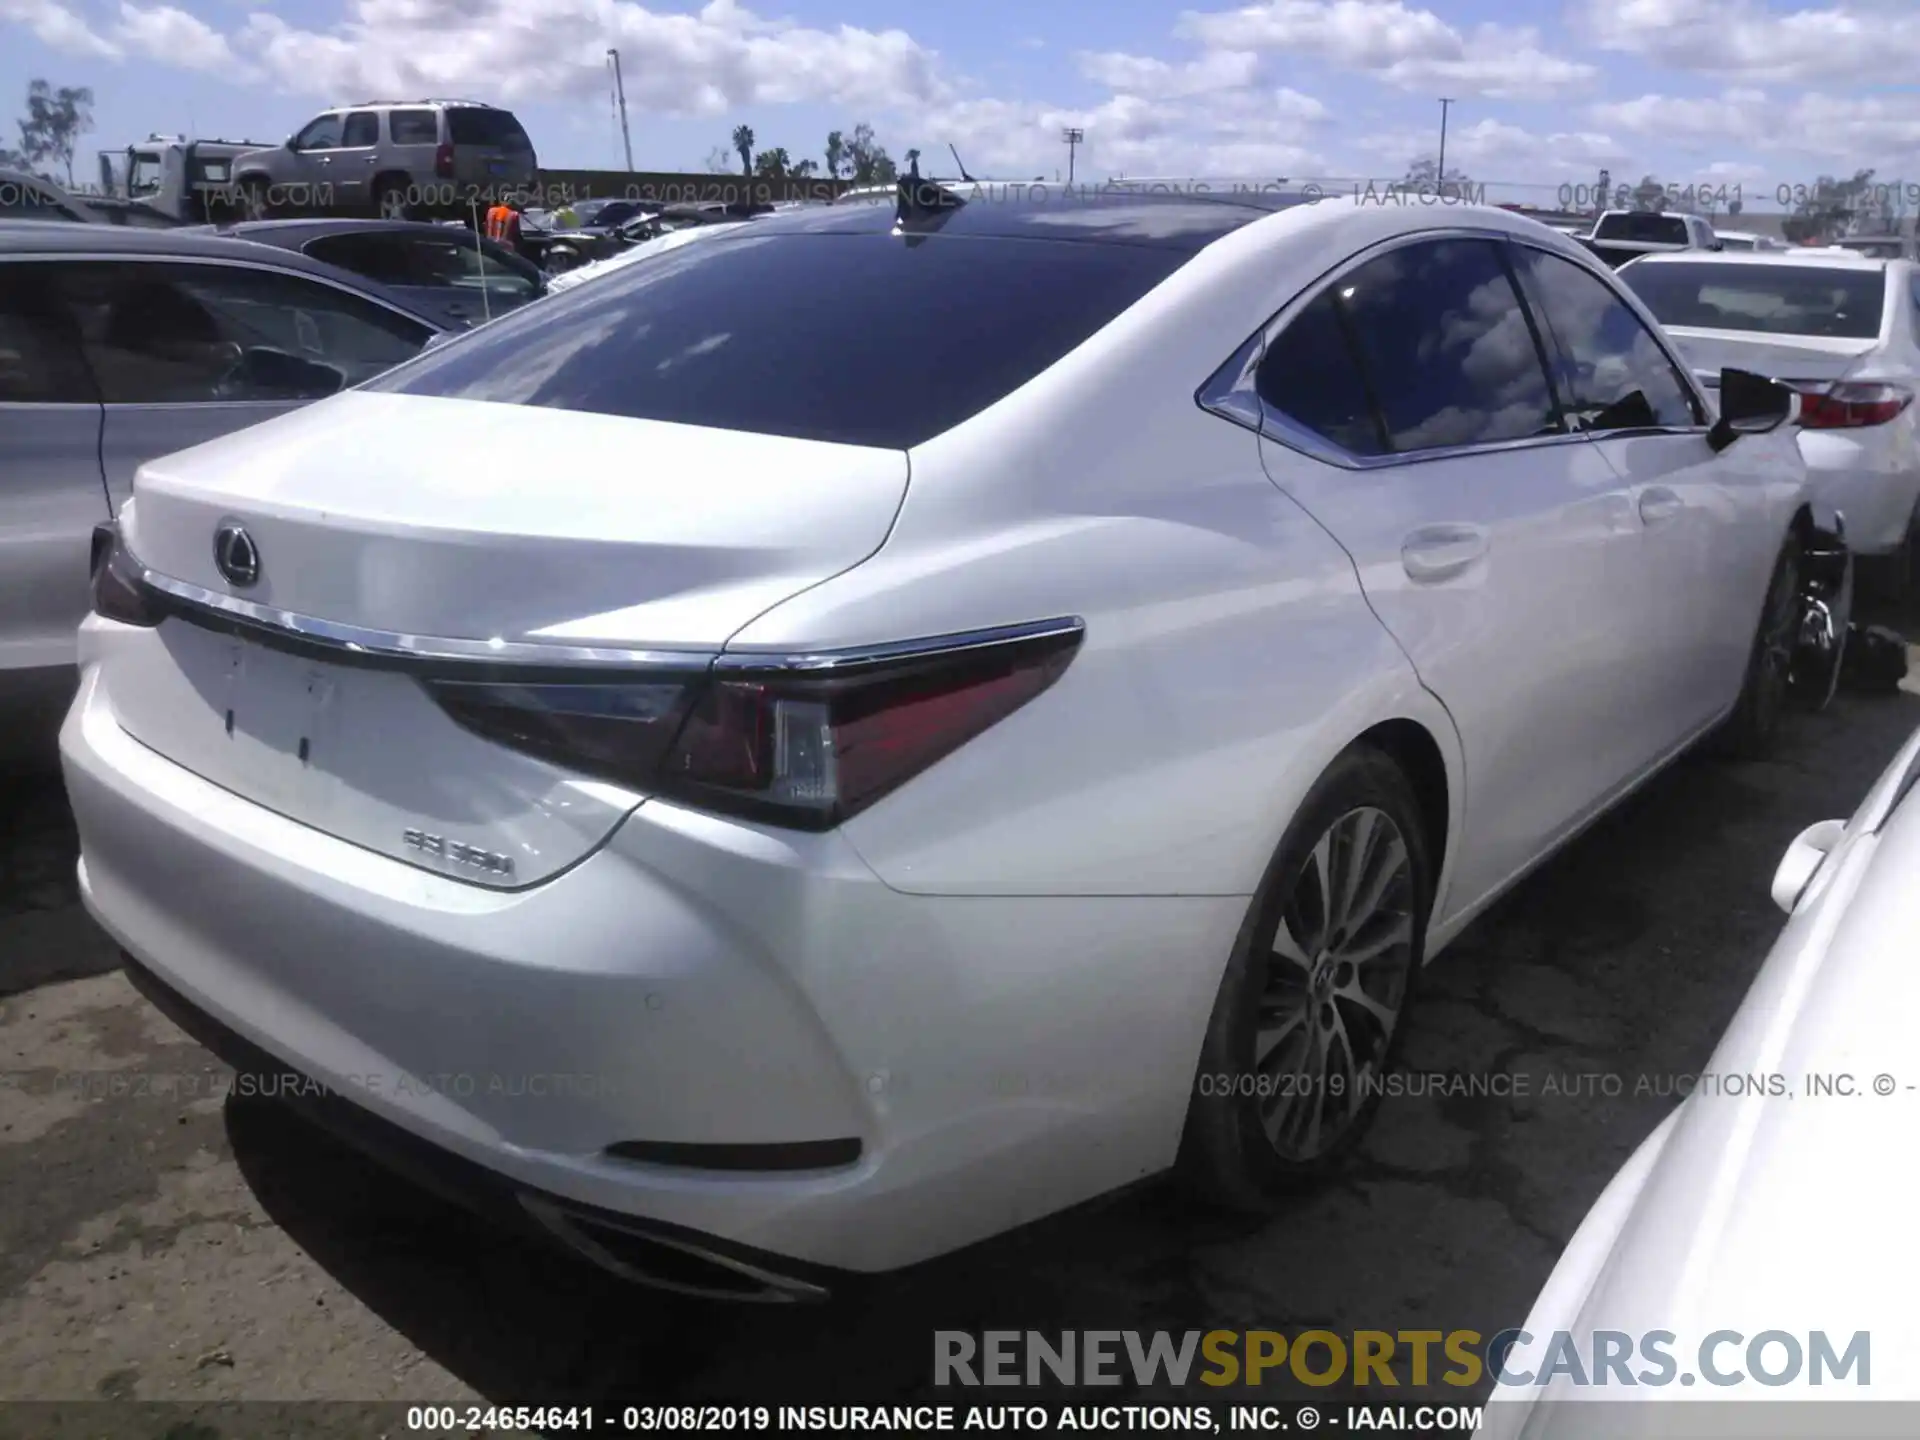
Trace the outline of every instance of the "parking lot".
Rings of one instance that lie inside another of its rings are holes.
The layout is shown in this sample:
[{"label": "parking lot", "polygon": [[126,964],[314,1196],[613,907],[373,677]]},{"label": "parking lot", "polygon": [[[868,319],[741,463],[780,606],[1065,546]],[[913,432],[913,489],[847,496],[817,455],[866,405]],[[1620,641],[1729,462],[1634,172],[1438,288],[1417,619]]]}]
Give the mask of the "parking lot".
[{"label": "parking lot", "polygon": [[[75,841],[57,776],[0,782],[0,1204],[0,1398],[560,1400],[647,1399],[903,1401],[929,1392],[934,1329],[1472,1328],[1487,1334],[1520,1321],[1566,1239],[1611,1173],[1672,1106],[1671,1079],[1700,1069],[1782,922],[1766,891],[1782,848],[1807,823],[1848,813],[1920,716],[1920,680],[1896,697],[1842,696],[1825,716],[1794,718],[1777,760],[1757,765],[1689,757],[1573,845],[1476,924],[1430,972],[1403,1064],[1408,1071],[1530,1076],[1526,1099],[1430,1095],[1391,1099],[1351,1173],[1264,1226],[1193,1215],[1152,1184],[859,1290],[827,1309],[718,1307],[633,1289],[441,1207],[264,1101],[218,1094],[219,1067],[135,995],[75,898]],[[1886,618],[1920,638],[1920,611]]]}]

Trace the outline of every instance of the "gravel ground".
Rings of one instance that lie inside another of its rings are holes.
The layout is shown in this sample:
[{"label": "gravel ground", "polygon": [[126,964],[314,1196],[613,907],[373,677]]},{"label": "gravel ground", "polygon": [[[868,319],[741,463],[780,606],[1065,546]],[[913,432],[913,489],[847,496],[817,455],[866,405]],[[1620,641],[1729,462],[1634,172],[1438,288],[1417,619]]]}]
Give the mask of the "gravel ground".
[{"label": "gravel ground", "polygon": [[[1520,1321],[1566,1239],[1610,1175],[1675,1102],[1633,1093],[1634,1080],[1699,1070],[1781,924],[1766,889],[1786,842],[1808,822],[1849,813],[1920,715],[1920,681],[1907,694],[1842,698],[1826,716],[1794,718],[1778,759],[1762,765],[1686,759],[1515,891],[1429,971],[1404,1063],[1409,1070],[1529,1073],[1530,1098],[1392,1099],[1349,1174],[1263,1226],[1195,1216],[1151,1184],[861,1289],[826,1309],[718,1307],[631,1289],[422,1197],[267,1102],[216,1095],[221,1067],[135,995],[75,898],[75,837],[57,778],[0,780],[0,1348],[0,1399],[480,1399],[521,1405],[586,1400],[950,1400],[930,1387],[933,1329],[1498,1328]],[[200,1076],[166,1094],[85,1094],[61,1076]],[[1542,1095],[1545,1079],[1601,1073],[1626,1077],[1620,1096]]]}]

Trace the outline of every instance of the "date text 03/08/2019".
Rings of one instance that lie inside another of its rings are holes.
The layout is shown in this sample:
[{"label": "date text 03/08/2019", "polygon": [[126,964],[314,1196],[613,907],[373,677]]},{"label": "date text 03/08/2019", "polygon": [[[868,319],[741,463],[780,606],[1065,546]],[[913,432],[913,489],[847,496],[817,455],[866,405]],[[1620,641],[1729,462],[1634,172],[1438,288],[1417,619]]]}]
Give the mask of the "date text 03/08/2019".
[{"label": "date text 03/08/2019", "polygon": [[1247,1434],[1308,1433],[1323,1429],[1396,1434],[1472,1434],[1484,1416],[1482,1406],[1426,1405],[1319,1407],[1312,1405],[1230,1406],[1224,1412],[1208,1406],[1094,1405],[1060,1402],[1051,1404],[981,1406],[921,1405],[782,1405],[776,1406],[664,1405],[514,1407],[429,1405],[408,1407],[407,1428],[411,1433],[441,1435],[582,1432],[681,1434],[766,1434],[873,1433],[914,1436],[958,1432],[1049,1434],[1106,1433]]}]

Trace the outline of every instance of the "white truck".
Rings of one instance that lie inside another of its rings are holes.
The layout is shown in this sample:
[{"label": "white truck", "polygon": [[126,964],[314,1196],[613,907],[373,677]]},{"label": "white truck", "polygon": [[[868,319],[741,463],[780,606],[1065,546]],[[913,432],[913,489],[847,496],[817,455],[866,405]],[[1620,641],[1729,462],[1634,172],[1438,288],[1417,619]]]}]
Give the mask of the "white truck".
[{"label": "white truck", "polygon": [[100,197],[129,216],[126,223],[203,224],[242,218],[230,164],[237,155],[262,148],[260,142],[201,139],[153,134],[146,140],[117,151],[102,150],[99,154]]},{"label": "white truck", "polygon": [[1614,269],[1642,255],[1693,250],[1718,251],[1724,248],[1705,217],[1681,213],[1641,210],[1609,210],[1600,215],[1591,233],[1581,238],[1583,243]]}]

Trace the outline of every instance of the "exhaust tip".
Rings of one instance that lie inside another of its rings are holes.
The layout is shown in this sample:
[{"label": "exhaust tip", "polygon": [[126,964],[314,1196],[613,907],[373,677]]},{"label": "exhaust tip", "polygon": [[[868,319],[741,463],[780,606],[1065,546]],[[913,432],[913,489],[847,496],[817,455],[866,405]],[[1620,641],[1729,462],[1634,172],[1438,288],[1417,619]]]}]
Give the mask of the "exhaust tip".
[{"label": "exhaust tip", "polygon": [[773,1303],[824,1302],[831,1292],[816,1282],[776,1272],[763,1264],[724,1254],[697,1241],[655,1230],[638,1221],[629,1222],[577,1211],[544,1197],[521,1194],[521,1204],[548,1231],[577,1254],[603,1270],[634,1283],[691,1297],[739,1303]]}]

